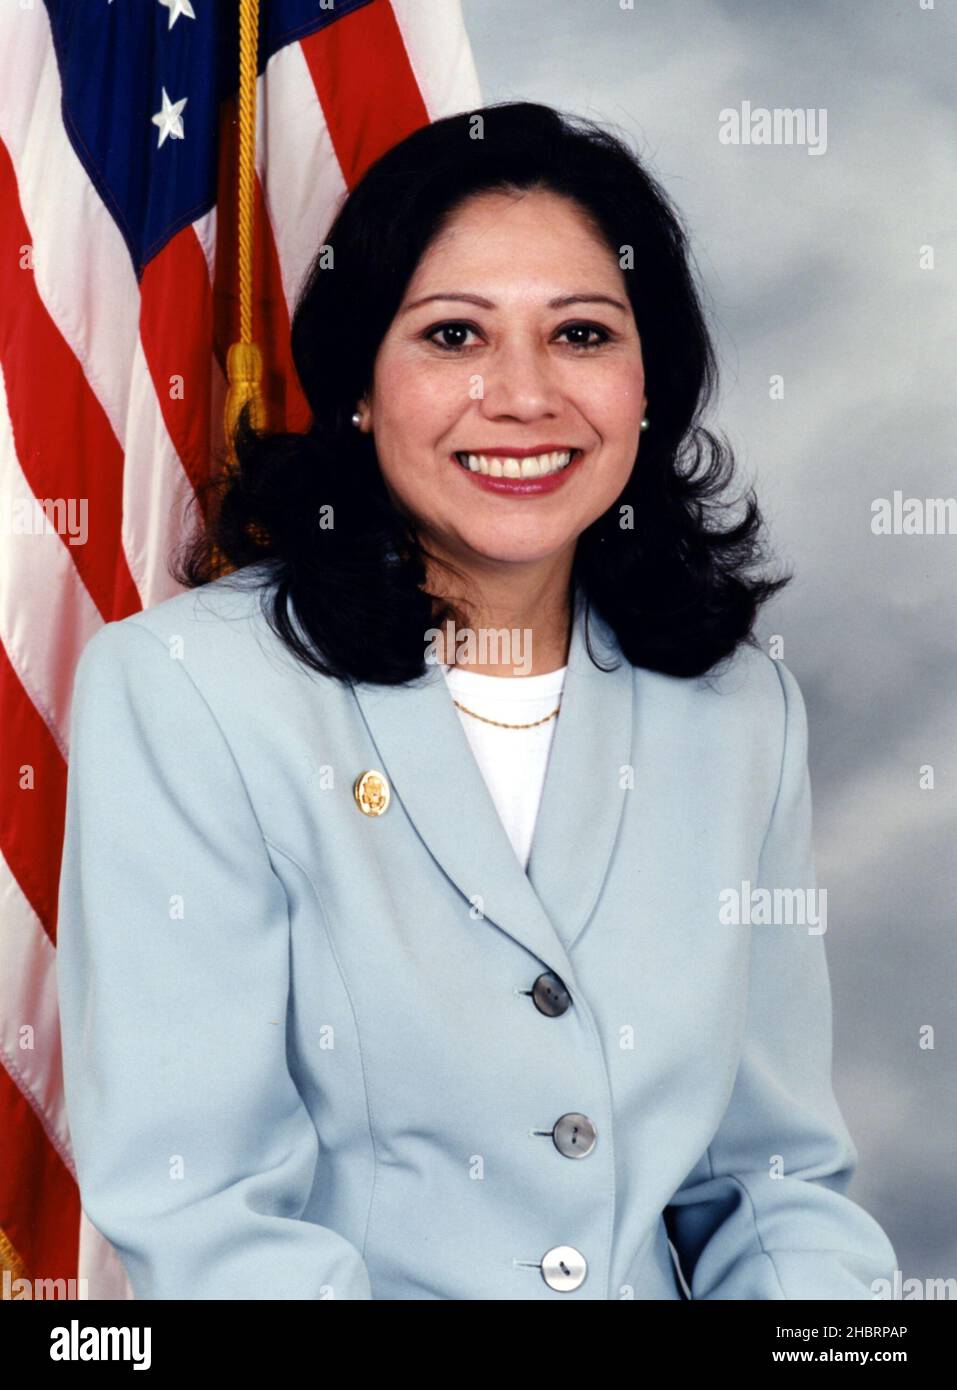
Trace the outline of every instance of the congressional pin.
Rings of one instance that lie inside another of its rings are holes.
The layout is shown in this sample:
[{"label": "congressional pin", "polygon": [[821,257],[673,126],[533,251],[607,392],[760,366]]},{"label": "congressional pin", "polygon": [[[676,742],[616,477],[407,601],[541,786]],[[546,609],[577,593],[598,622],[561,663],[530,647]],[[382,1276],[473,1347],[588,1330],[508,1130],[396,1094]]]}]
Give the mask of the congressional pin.
[{"label": "congressional pin", "polygon": [[363,772],[356,779],[353,789],[355,799],[359,808],[366,816],[377,816],[384,814],[388,807],[391,795],[389,785],[384,775],[379,770],[371,769]]}]

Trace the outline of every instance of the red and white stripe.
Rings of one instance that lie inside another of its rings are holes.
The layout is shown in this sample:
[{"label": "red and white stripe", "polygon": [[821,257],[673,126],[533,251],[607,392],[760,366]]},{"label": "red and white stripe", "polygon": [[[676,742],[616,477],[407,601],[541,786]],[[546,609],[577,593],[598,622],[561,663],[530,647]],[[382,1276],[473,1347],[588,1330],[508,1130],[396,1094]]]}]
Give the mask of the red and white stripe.
[{"label": "red and white stripe", "polygon": [[[0,12],[0,373],[0,519],[37,498],[86,499],[89,530],[84,546],[51,529],[3,534],[0,553],[0,1099],[0,1264],[33,1278],[85,1276],[91,1298],[132,1296],[118,1256],[81,1215],[63,1099],[55,984],[56,904],[66,780],[71,684],[78,653],[100,625],[172,595],[167,556],[196,520],[195,493],[222,442],[225,351],[237,334],[231,314],[233,127],[229,102],[221,116],[223,195],[216,209],[172,238],[137,281],[125,243],[72,148],[61,119],[59,78],[46,9],[5,4]],[[258,84],[256,301],[255,335],[279,383],[267,400],[271,424],[302,429],[309,414],[291,363],[288,334],[297,288],[343,197],[374,158],[425,121],[480,104],[479,84],[456,0],[373,0],[370,4],[274,55]]]}]

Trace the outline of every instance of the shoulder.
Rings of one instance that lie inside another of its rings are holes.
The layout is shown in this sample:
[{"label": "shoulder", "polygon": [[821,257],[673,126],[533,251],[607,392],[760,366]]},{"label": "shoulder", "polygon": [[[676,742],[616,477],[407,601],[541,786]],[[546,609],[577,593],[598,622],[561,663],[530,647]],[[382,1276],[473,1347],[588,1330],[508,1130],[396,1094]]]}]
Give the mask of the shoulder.
[{"label": "shoulder", "polygon": [[299,712],[297,702],[343,698],[331,689],[337,683],[308,668],[291,653],[270,625],[269,612],[276,588],[267,568],[257,565],[179,594],[148,609],[104,625],[84,646],[74,674],[73,703],[89,719],[92,705],[102,700],[127,712],[131,704],[152,720],[163,702],[183,713],[202,702],[220,724],[248,723],[259,710]]},{"label": "shoulder", "polygon": [[744,641],[725,659],[700,676],[690,677],[674,676],[635,668],[636,682],[644,686],[655,686],[671,700],[692,704],[702,711],[712,710],[734,720],[767,719],[785,721],[796,716],[804,718],[804,700],[798,681],[783,661],[770,657],[759,645]]},{"label": "shoulder", "polygon": [[268,569],[257,564],[180,594],[122,619],[105,623],[84,646],[76,670],[76,681],[83,681],[91,671],[110,669],[131,672],[160,663],[165,654],[198,680],[204,671],[251,670],[258,662],[281,659],[286,650],[268,623],[267,610],[275,590]]},{"label": "shoulder", "polygon": [[177,639],[193,638],[218,644],[231,641],[229,634],[263,627],[265,623],[264,598],[271,589],[268,573],[259,566],[252,566],[247,570],[228,575],[192,590],[187,590],[151,607],[117,620],[105,623],[83,649],[82,658],[88,662],[106,659],[107,653],[118,658],[142,649],[146,636],[166,646]]},{"label": "shoulder", "polygon": [[730,657],[696,680],[702,692],[732,707],[737,717],[770,720],[780,726],[782,734],[787,724],[806,720],[803,695],[796,677],[783,661],[769,656],[762,648],[749,642],[741,643]]},{"label": "shoulder", "polygon": [[733,654],[701,676],[687,678],[635,669],[636,717],[641,721],[643,708],[646,719],[672,731],[673,737],[696,749],[701,758],[712,756],[724,763],[763,769],[776,780],[787,760],[802,763],[807,757],[808,738],[806,708],[799,682],[784,662],[771,657],[757,645],[742,642]]}]

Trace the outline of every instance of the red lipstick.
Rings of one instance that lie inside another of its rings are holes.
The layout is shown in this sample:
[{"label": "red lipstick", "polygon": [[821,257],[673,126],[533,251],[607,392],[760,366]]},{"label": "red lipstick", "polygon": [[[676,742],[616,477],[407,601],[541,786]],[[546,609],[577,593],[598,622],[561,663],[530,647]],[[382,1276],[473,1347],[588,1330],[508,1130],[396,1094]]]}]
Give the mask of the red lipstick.
[{"label": "red lipstick", "polygon": [[[569,445],[555,444],[545,444],[528,447],[500,447],[462,450],[450,455],[452,462],[472,483],[486,491],[514,497],[532,497],[556,491],[566,482],[569,476],[577,472],[584,452]],[[572,451],[571,461],[562,469],[540,477],[516,477],[494,476],[471,470],[459,461],[457,454],[483,455],[487,458],[500,458],[505,457],[522,458],[564,451]]]}]

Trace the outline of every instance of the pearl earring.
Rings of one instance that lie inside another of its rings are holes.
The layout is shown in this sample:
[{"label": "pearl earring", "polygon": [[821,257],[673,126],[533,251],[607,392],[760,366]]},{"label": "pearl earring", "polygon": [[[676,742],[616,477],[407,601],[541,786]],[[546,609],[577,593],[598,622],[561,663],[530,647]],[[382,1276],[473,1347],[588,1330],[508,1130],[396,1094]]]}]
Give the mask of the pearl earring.
[{"label": "pearl earring", "polygon": [[648,417],[644,417],[640,423],[640,428],[643,432],[648,429],[650,425],[650,421]]},{"label": "pearl earring", "polygon": [[361,416],[358,411],[352,414],[351,420],[352,424],[357,428],[361,425]]}]

